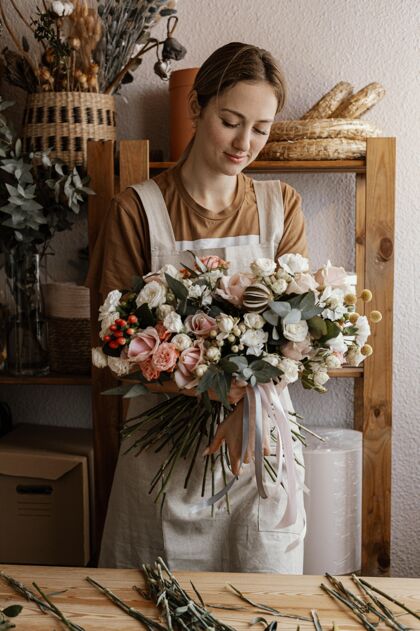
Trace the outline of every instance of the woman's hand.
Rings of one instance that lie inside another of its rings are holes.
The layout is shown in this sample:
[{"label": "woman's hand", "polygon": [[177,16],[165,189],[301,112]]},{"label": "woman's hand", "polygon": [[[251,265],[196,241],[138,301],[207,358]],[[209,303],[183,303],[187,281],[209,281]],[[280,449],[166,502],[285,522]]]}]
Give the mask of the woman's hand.
[{"label": "woman's hand", "polygon": [[[179,389],[176,383],[169,379],[162,384],[154,383],[144,383],[145,387],[151,392],[156,393],[180,394],[192,397],[200,397],[201,395],[196,388],[185,389]],[[228,396],[229,403],[236,404],[242,399],[245,393],[245,388],[239,385],[233,380]],[[207,392],[211,400],[219,400],[219,399],[214,391],[210,389]]]},{"label": "woman's hand", "polygon": [[[242,449],[243,401],[242,399],[232,413],[219,426],[212,442],[203,453],[204,456],[216,453],[220,448],[223,442],[226,442],[232,471],[234,475],[240,475],[240,464]],[[255,442],[255,421],[250,416],[250,422],[248,443],[244,458],[244,463],[248,463],[254,458],[255,452],[254,448]],[[265,456],[270,455],[270,441],[268,429],[268,424],[264,422],[263,441],[263,452]]]}]

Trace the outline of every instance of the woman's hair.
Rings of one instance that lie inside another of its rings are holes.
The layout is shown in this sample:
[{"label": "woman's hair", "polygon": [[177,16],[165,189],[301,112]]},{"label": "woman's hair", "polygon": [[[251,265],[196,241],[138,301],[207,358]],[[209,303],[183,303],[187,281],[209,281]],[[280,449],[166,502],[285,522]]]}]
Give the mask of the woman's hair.
[{"label": "woman's hair", "polygon": [[232,42],[219,48],[212,53],[203,64],[197,73],[192,90],[196,91],[198,103],[204,109],[212,97],[219,95],[227,89],[242,81],[255,82],[263,81],[271,85],[277,99],[278,104],[277,113],[281,110],[285,101],[285,83],[283,75],[274,57],[267,51],[252,45],[236,42]]}]

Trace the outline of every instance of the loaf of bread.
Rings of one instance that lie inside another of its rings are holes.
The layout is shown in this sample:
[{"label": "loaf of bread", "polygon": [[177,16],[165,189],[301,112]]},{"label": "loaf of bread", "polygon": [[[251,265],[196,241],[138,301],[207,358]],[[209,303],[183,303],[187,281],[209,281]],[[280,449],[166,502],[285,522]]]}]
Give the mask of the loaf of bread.
[{"label": "loaf of bread", "polygon": [[366,141],[362,140],[355,140],[343,138],[328,138],[326,139],[305,139],[293,141],[278,141],[268,143],[258,157],[259,160],[291,160],[339,160],[363,158],[366,154]]},{"label": "loaf of bread", "polygon": [[345,118],[354,119],[359,117],[370,109],[384,97],[385,93],[384,87],[379,82],[374,82],[369,84],[356,93],[350,96],[339,104],[334,112],[329,116],[332,118]]},{"label": "loaf of bread", "polygon": [[276,122],[272,125],[269,140],[269,142],[307,139],[328,138],[345,138],[358,140],[362,140],[368,137],[379,136],[381,132],[377,127],[366,121],[351,119],[336,119],[329,118],[325,119],[288,120]]},{"label": "loaf of bread", "polygon": [[315,119],[320,118],[322,119],[331,117],[332,113],[337,109],[341,102],[349,97],[353,92],[353,86],[347,82],[339,82],[300,118],[305,119]]}]

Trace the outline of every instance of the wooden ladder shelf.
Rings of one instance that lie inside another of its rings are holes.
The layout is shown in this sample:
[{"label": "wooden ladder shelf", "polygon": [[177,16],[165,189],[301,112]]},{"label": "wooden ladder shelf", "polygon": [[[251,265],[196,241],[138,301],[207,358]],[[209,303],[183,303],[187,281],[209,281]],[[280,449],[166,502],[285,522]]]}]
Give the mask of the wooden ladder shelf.
[{"label": "wooden ladder shelf", "polygon": [[[358,291],[365,287],[371,289],[374,297],[368,308],[382,311],[383,319],[380,325],[373,328],[372,339],[374,354],[364,363],[364,370],[343,372],[341,376],[356,377],[355,381],[354,428],[363,432],[362,569],[362,574],[370,576],[390,574],[391,476],[392,366],[393,299],[395,172],[395,138],[369,138],[367,142],[366,160],[281,162],[256,162],[247,171],[255,173],[354,173],[356,178],[355,213],[355,250]],[[171,163],[149,163],[148,141],[121,141],[119,156],[119,180],[115,176],[114,144],[110,142],[91,142],[88,147],[88,170],[96,196],[89,198],[89,247],[92,252],[101,224],[113,196],[129,185],[149,178],[151,167],[154,172],[170,167]],[[119,429],[122,416],[121,401],[114,397],[103,397],[100,393],[116,383],[106,371],[92,368],[92,407],[95,451],[96,499],[96,513],[98,542],[101,536],[119,445]],[[92,338],[94,344],[98,344],[97,315],[101,297],[91,292]]]}]

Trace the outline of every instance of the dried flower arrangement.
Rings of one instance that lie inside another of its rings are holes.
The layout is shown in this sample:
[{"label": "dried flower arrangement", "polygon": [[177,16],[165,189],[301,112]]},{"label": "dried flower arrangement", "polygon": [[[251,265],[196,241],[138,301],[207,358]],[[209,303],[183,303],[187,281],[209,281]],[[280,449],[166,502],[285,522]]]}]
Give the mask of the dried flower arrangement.
[{"label": "dried flower arrangement", "polygon": [[[187,51],[173,36],[178,20],[176,13],[176,0],[90,0],[42,0],[42,8],[36,4],[34,16],[26,16],[18,6],[17,0],[8,0],[7,4],[15,13],[13,19],[7,16],[4,6],[4,0],[0,0],[0,19],[15,45],[16,51],[4,47],[2,55],[6,80],[30,93],[45,92],[69,92],[74,91],[113,94],[119,90],[122,84],[133,81],[133,73],[141,63],[143,55],[154,49],[158,57],[154,67],[155,73],[163,80],[169,79],[172,61],[182,59]],[[150,32],[159,20],[168,17],[166,38],[163,42],[151,37]],[[30,41],[25,35],[19,38],[12,25],[17,17],[31,36]]]}]

